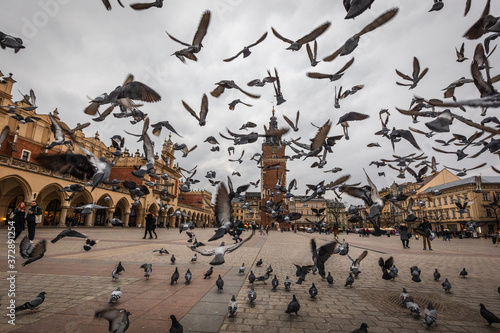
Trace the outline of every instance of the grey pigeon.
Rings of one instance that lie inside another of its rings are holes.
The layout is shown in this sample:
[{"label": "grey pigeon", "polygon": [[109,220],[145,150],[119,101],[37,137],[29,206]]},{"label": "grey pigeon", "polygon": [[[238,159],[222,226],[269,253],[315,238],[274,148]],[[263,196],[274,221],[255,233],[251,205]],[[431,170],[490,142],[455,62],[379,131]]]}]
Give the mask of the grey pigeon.
[{"label": "grey pigeon", "polygon": [[328,29],[331,24],[330,22],[326,22],[314,30],[310,33],[301,38],[296,41],[293,41],[280,35],[273,27],[271,27],[273,34],[278,38],[285,42],[290,44],[291,45],[287,48],[288,50],[297,51],[302,47],[302,45],[312,41],[315,40]]},{"label": "grey pigeon", "polygon": [[316,297],[318,293],[318,289],[316,287],[314,283],[312,283],[312,285],[309,289],[309,293],[311,298],[315,298]]},{"label": "grey pigeon", "polygon": [[152,264],[148,264],[146,263],[142,265],[141,264],[140,268],[143,268],[145,272],[144,277],[146,277],[146,281],[147,279],[148,281],[152,271]]},{"label": "grey pigeon", "polygon": [[420,310],[418,304],[414,302],[414,301],[412,296],[409,296],[407,301],[406,302],[406,308],[409,309],[413,317],[418,318],[420,317]]},{"label": "grey pigeon", "polygon": [[179,278],[179,274],[177,266],[175,270],[176,271],[172,274],[171,279],[170,285],[171,284],[172,286],[175,282],[176,284]]},{"label": "grey pigeon", "polygon": [[412,266],[410,269],[412,281],[417,282],[421,282],[420,276],[421,270],[417,267],[419,266]]},{"label": "grey pigeon", "polygon": [[261,260],[260,258],[258,262],[257,260],[256,266],[259,267],[261,266],[263,262],[262,257]]},{"label": "grey pigeon", "polygon": [[403,288],[403,290],[401,294],[400,295],[400,299],[403,307],[406,307],[406,303],[408,302],[410,296],[408,292],[407,292],[405,288]]},{"label": "grey pigeon", "polygon": [[23,258],[27,260],[21,265],[24,266],[40,259],[43,257],[46,251],[46,240],[44,239],[35,244],[34,246],[28,238],[28,236],[25,236],[20,243],[19,248],[20,253]]},{"label": "grey pigeon", "polygon": [[350,274],[349,272],[349,276],[346,280],[345,287],[349,286],[351,289],[353,282],[354,284],[354,279],[351,272]]},{"label": "grey pigeon", "polygon": [[366,323],[362,323],[360,327],[361,328],[356,329],[350,332],[353,333],[366,333],[368,332],[367,329],[369,327]]},{"label": "grey pigeon", "polygon": [[209,270],[204,274],[204,279],[209,278],[210,278],[213,272],[213,266],[211,266]]},{"label": "grey pigeon", "polygon": [[327,275],[326,279],[329,285],[333,285],[334,281],[332,276],[330,272],[328,272],[328,277]]},{"label": "grey pigeon", "polygon": [[222,279],[220,274],[219,273],[218,279],[216,281],[216,285],[218,289],[218,291],[223,291],[224,282],[223,279]]},{"label": "grey pigeon", "polygon": [[333,254],[338,243],[337,240],[323,245],[318,248],[316,244],[314,237],[310,242],[311,249],[312,253],[312,258],[315,266],[318,268],[320,276],[324,279],[326,275],[325,268],[325,263],[331,256]]},{"label": "grey pigeon", "polygon": [[441,276],[441,275],[438,271],[436,267],[434,274],[434,281],[439,281],[439,280]]},{"label": "grey pigeon", "polygon": [[284,281],[284,285],[286,291],[287,289],[287,291],[290,290],[291,284],[292,283],[291,278],[290,280],[288,276],[287,275]]},{"label": "grey pigeon", "polygon": [[181,44],[187,47],[171,55],[176,55],[176,57],[184,63],[186,58],[191,59],[189,60],[197,61],[197,57],[193,54],[199,52],[203,46],[202,41],[206,34],[210,21],[211,15],[210,11],[206,10],[203,14],[191,44],[181,41],[172,36],[166,32],[169,37],[176,42]]},{"label": "grey pigeon", "polygon": [[187,271],[185,274],[185,279],[186,283],[185,281],[186,284],[190,284],[190,283],[192,279],[192,274],[189,269],[189,267]]},{"label": "grey pigeon", "polygon": [[183,326],[180,324],[175,315],[170,315],[170,319],[172,320],[172,325],[169,331],[169,333],[183,333]]},{"label": "grey pigeon", "polygon": [[300,305],[296,298],[295,294],[293,294],[293,298],[291,302],[288,304],[287,308],[288,309],[284,312],[291,315],[293,313],[295,313],[298,317],[298,312],[300,309]]},{"label": "grey pigeon", "polygon": [[255,292],[253,284],[252,285],[250,291],[248,292],[248,296],[250,303],[253,303],[255,301],[257,297],[257,293]]},{"label": "grey pigeon", "polygon": [[120,299],[122,295],[122,291],[119,289],[122,287],[118,286],[117,289],[112,292],[109,301],[109,303],[117,303],[118,299]]},{"label": "grey pigeon", "polygon": [[353,19],[358,16],[362,14],[365,11],[370,8],[374,0],[343,0],[343,4],[345,9],[347,12],[346,17],[343,19]]},{"label": "grey pigeon", "polygon": [[230,317],[234,317],[236,315],[237,309],[237,304],[236,300],[235,295],[232,295],[232,297],[230,301],[228,306],[228,310]]},{"label": "grey pigeon", "polygon": [[143,10],[148,9],[152,7],[162,8],[163,6],[163,1],[165,0],[156,0],[150,3],[138,3],[130,4],[130,7],[136,10]]},{"label": "grey pigeon", "polygon": [[174,255],[173,253],[170,259],[171,263],[174,264],[175,264],[176,259]]},{"label": "grey pigeon", "polygon": [[195,253],[191,260],[191,262],[196,262],[197,260],[197,253]]},{"label": "grey pigeon", "polygon": [[272,287],[273,285],[272,291],[276,291],[276,290],[279,285],[279,280],[278,280],[276,275],[274,275],[274,277],[272,281]]},{"label": "grey pigeon", "polygon": [[23,44],[23,40],[21,38],[12,36],[4,33],[0,31],[0,47],[3,49],[7,48],[11,48],[15,50],[13,51],[18,54],[19,50],[25,48]]},{"label": "grey pigeon", "polygon": [[350,259],[352,263],[350,269],[350,270],[354,275],[354,276],[356,279],[361,272],[359,268],[360,266],[360,262],[367,256],[368,252],[367,250],[364,250],[356,260],[354,260],[348,255],[347,255],[349,259]]},{"label": "grey pigeon", "polygon": [[434,0],[434,1],[433,5],[429,11],[429,12],[433,11],[437,11],[441,10],[444,6],[444,4],[442,0]]},{"label": "grey pigeon", "polygon": [[449,293],[451,289],[451,287],[452,287],[450,282],[449,282],[447,278],[446,278],[444,282],[442,284],[443,288],[447,294],[448,293]]},{"label": "grey pigeon", "polygon": [[428,327],[429,327],[434,323],[436,322],[437,318],[437,311],[433,306],[432,302],[430,302],[429,301],[428,306],[424,311],[424,324]]},{"label": "grey pigeon", "polygon": [[160,252],[158,253],[162,255],[165,254],[169,254],[169,252],[164,248],[159,249],[153,250],[153,252]]},{"label": "grey pigeon", "polygon": [[245,265],[243,262],[239,269],[239,274],[244,274],[245,270]]},{"label": "grey pigeon", "polygon": [[464,278],[468,275],[468,273],[464,267],[463,269],[460,273],[460,275],[463,279]]},{"label": "grey pigeon", "polygon": [[250,48],[255,46],[263,41],[267,36],[267,32],[265,32],[256,42],[246,46],[234,56],[223,60],[223,61],[228,62],[229,62],[235,59],[241,54],[243,54],[243,58],[244,58],[248,57],[251,53]]},{"label": "grey pigeon", "polygon": [[259,281],[264,282],[265,285],[266,283],[266,281],[270,278],[269,273],[266,272],[263,276],[256,277],[255,280],[255,281]]},{"label": "grey pigeon", "polygon": [[52,240],[51,239],[51,243],[54,243],[61,239],[65,237],[72,237],[83,238],[87,238],[87,236],[75,230],[73,230],[69,228],[62,231]]},{"label": "grey pigeon", "polygon": [[254,271],[251,271],[248,278],[249,282],[253,284],[254,283],[256,278],[253,272]]},{"label": "grey pigeon", "polygon": [[268,268],[266,270],[267,274],[268,272],[269,274],[273,272],[273,267],[272,269],[271,263]]},{"label": "grey pigeon", "polygon": [[109,321],[109,332],[116,333],[124,333],[128,329],[129,325],[129,320],[128,316],[132,314],[124,309],[106,309],[102,310],[99,310],[95,312],[94,318],[98,319],[99,318],[103,318]]},{"label": "grey pigeon", "polygon": [[35,297],[29,301],[19,306],[14,309],[16,313],[20,311],[30,309],[32,313],[33,312],[44,302],[46,292],[40,292],[37,297]]},{"label": "grey pigeon", "polygon": [[492,323],[500,323],[500,318],[499,318],[491,312],[485,308],[484,304],[481,303],[480,306],[480,313],[483,318],[488,321],[488,326],[491,326]]}]

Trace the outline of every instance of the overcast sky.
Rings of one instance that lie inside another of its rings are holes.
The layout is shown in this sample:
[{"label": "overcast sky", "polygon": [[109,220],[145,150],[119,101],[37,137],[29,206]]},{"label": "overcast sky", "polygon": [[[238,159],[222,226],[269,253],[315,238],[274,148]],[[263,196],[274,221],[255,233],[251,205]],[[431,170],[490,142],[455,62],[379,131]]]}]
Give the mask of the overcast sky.
[{"label": "overcast sky", "polygon": [[[443,99],[442,89],[461,76],[470,77],[470,60],[460,63],[456,62],[455,50],[465,41],[465,55],[471,59],[476,45],[484,40],[469,41],[461,36],[480,16],[487,0],[474,0],[469,14],[464,18],[465,1],[448,0],[440,12],[428,12],[434,1],[375,1],[371,8],[354,20],[344,20],[346,13],[341,0],[321,0],[309,1],[289,0],[267,1],[261,0],[165,1],[163,8],[136,11],[128,6],[132,2],[122,0],[126,8],[121,8],[116,0],[110,0],[113,10],[107,12],[101,1],[39,0],[1,1],[3,14],[0,31],[22,38],[26,47],[15,55],[12,49],[0,50],[0,69],[6,75],[13,73],[19,90],[27,93],[31,87],[37,95],[38,113],[48,113],[58,108],[61,119],[70,126],[91,120],[82,110],[89,104],[86,96],[95,97],[122,84],[129,72],[162,95],[162,102],[147,104],[140,109],[149,114],[152,123],[167,119],[184,138],[171,137],[176,142],[199,147],[187,157],[176,154],[179,165],[189,169],[198,164],[199,187],[214,191],[204,177],[207,170],[215,170],[222,181],[234,171],[240,171],[242,178],[232,177],[236,185],[258,180],[261,171],[250,157],[261,150],[261,141],[250,145],[236,146],[236,157],[245,149],[244,164],[228,162],[227,148],[232,143],[221,138],[218,133],[226,133],[226,127],[235,132],[248,120],[258,124],[257,131],[263,132],[262,125],[268,124],[274,99],[273,86],[247,87],[246,82],[266,76],[268,70],[277,67],[286,103],[274,107],[280,125],[285,125],[282,114],[294,119],[296,111],[300,109],[299,132],[289,132],[285,139],[302,137],[301,142],[307,143],[318,131],[310,124],[322,125],[330,118],[333,124],[329,135],[343,134],[340,125],[335,126],[339,117],[347,112],[354,111],[371,115],[368,120],[350,123],[350,140],[339,141],[323,170],[309,168],[316,159],[289,162],[287,180],[297,178],[300,189],[297,194],[304,194],[305,184],[314,184],[324,179],[328,182],[348,173],[352,175],[350,182],[366,182],[365,169],[379,189],[390,185],[399,173],[386,167],[377,170],[370,162],[382,158],[390,158],[393,153],[389,140],[373,134],[381,128],[378,113],[380,109],[389,109],[391,116],[388,127],[405,128],[411,126],[426,131],[425,120],[413,125],[410,118],[399,114],[394,107],[407,109],[414,95]],[[377,29],[362,36],[358,47],[351,55],[339,57],[331,62],[321,62],[314,68],[310,66],[305,47],[296,52],[285,50],[288,45],[271,34],[271,26],[284,36],[295,41],[328,20],[331,27],[317,39],[319,60],[332,53],[348,39],[392,6],[400,9],[395,18]],[[444,155],[433,151],[431,147],[440,147],[433,139],[451,139],[451,133],[442,133],[430,138],[414,133],[424,153],[436,157],[441,166],[472,167],[486,161],[490,165],[469,174],[495,175],[490,166],[499,164],[497,156],[486,153],[475,159],[466,159],[457,163],[455,155]],[[191,42],[204,10],[211,10],[211,21],[197,62],[188,61],[184,64],[171,54],[183,47],[167,37],[165,30],[182,41]],[[111,136],[124,130],[139,132],[143,124],[132,126],[127,119],[118,119],[111,116],[101,123],[94,123],[83,132],[92,137],[97,130],[105,144],[109,145]],[[429,71],[415,89],[410,90],[395,83],[399,79],[394,69],[411,75],[413,56],[419,59],[422,70],[428,66]],[[209,110],[206,126],[200,127],[182,106],[182,99],[198,111],[203,93],[209,95]],[[217,81],[233,80],[244,90],[261,95],[261,99],[252,99],[233,89],[214,99],[210,94]],[[305,77],[308,71],[331,73],[338,71],[352,56],[356,60],[339,81],[318,80]],[[365,88],[341,101],[341,109],[334,109],[334,87],[345,89],[363,83]],[[236,54],[245,45],[253,43],[267,30],[268,35],[265,41],[253,48],[249,58],[240,57],[229,63],[221,61]],[[480,96],[472,83],[455,91],[458,100]],[[470,136],[476,131],[455,120],[451,132]],[[210,152],[210,144],[202,142],[212,134],[222,144],[220,153]],[[405,155],[416,151],[408,142],[399,142],[394,154]],[[499,50],[490,57],[492,75],[496,75],[500,54]],[[481,109],[469,108],[465,116],[479,122]],[[237,98],[254,106],[237,105],[234,111],[228,110],[228,103]],[[500,1],[491,1],[491,14],[500,16]],[[160,138],[155,138],[157,151],[169,133],[164,129]],[[126,145],[133,151],[142,147],[126,136]],[[335,167],[344,168],[340,173],[326,175],[323,171]],[[382,148],[366,148],[370,142],[379,142]],[[497,109],[490,109],[487,115],[498,115]],[[478,150],[478,146],[468,149],[470,156]],[[385,171],[386,177],[377,177],[378,171]],[[14,101],[22,97],[15,89]],[[456,151],[456,145],[442,148]],[[346,201],[360,203],[345,196]]]}]

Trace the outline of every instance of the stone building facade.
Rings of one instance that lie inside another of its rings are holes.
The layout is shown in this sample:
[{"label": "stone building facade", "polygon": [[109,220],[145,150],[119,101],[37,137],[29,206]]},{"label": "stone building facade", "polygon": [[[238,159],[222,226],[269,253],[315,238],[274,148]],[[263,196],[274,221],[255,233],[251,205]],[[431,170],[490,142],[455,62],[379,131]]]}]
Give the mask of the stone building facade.
[{"label": "stone building facade", "polygon": [[[161,150],[162,159],[157,152],[155,167],[157,174],[168,174],[168,181],[161,179],[155,185],[149,187],[150,191],[148,195],[141,197],[137,205],[132,205],[133,201],[127,189],[122,186],[117,190],[112,191],[112,185],[101,184],[91,192],[89,187],[82,192],[78,192],[69,202],[66,193],[60,191],[64,186],[77,183],[85,186],[84,181],[46,169],[37,163],[37,156],[45,154],[63,154],[69,149],[65,146],[57,146],[50,150],[44,148],[54,139],[50,129],[51,123],[48,114],[37,113],[42,107],[30,112],[16,107],[15,112],[24,116],[37,117],[36,121],[23,124],[9,115],[9,106],[24,107],[29,105],[24,100],[13,102],[12,90],[16,82],[11,75],[0,80],[0,129],[9,126],[9,134],[0,147],[0,225],[5,223],[10,212],[22,201],[36,200],[43,210],[42,225],[48,226],[53,225],[64,227],[68,217],[72,217],[82,225],[88,226],[103,225],[114,217],[123,221],[125,226],[144,226],[144,218],[148,211],[157,214],[159,224],[176,227],[182,219],[169,215],[179,207],[198,225],[214,222],[214,214],[206,204],[199,205],[188,202],[179,202],[180,171],[176,163],[171,139],[165,140]],[[139,152],[131,153],[127,149],[112,170],[110,179],[129,180],[141,185],[150,179],[141,180],[130,173],[137,167],[145,163]],[[108,147],[101,139],[98,132],[92,137],[86,137],[80,129],[74,133],[76,143],[90,151],[99,158],[105,157],[111,160],[113,148]],[[75,208],[90,203],[95,203],[109,208],[93,211],[91,215],[82,216]],[[51,112],[65,130],[70,128],[61,118],[70,118],[68,114],[64,117],[57,109]],[[161,211],[156,199],[164,195],[163,202],[168,204],[168,209]],[[211,194],[203,191],[202,195],[211,202]],[[81,153],[75,144],[74,153]],[[110,133],[101,126],[102,132]],[[167,194],[161,191],[167,187]]]}]

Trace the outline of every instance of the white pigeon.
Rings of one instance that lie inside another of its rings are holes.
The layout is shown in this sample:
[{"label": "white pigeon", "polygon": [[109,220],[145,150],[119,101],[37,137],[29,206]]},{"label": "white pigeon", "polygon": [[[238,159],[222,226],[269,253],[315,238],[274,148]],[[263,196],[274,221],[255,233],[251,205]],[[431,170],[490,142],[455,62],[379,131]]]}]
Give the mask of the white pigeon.
[{"label": "white pigeon", "polygon": [[120,299],[122,295],[122,291],[119,289],[122,287],[117,287],[117,289],[111,293],[111,294],[110,298],[109,303],[117,303],[118,299]]}]

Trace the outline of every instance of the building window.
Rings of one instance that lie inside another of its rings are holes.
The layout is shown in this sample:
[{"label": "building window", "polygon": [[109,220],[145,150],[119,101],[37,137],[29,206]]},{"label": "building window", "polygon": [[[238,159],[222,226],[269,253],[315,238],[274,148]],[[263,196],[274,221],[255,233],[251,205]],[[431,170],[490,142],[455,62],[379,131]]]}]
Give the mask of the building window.
[{"label": "building window", "polygon": [[441,206],[441,198],[438,198],[438,205]]},{"label": "building window", "polygon": [[457,218],[456,217],[456,211],[453,210],[452,213],[453,219]]},{"label": "building window", "polygon": [[488,201],[489,200],[488,197],[488,193],[483,193],[483,199],[484,201]]},{"label": "building window", "polygon": [[489,218],[493,217],[491,208],[486,208],[486,217],[491,217]]},{"label": "building window", "polygon": [[443,205],[447,205],[447,198],[445,197],[443,197]]},{"label": "building window", "polygon": [[29,161],[31,153],[29,150],[24,150],[23,148],[21,159],[25,161]]}]

